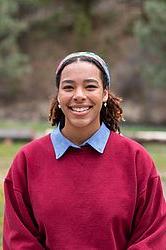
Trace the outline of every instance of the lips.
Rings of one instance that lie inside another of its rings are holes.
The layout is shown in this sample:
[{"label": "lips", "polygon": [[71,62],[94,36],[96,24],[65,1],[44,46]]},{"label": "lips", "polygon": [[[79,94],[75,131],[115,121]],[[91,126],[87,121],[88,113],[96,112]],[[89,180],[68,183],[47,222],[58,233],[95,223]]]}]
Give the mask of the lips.
[{"label": "lips", "polygon": [[78,107],[73,106],[69,107],[72,111],[77,112],[79,113],[88,111],[92,106]]}]

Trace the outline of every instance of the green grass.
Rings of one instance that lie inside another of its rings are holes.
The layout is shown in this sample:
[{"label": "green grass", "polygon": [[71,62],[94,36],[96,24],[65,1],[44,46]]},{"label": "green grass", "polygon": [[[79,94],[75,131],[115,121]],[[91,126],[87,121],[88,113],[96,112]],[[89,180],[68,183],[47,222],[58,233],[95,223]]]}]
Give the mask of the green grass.
[{"label": "green grass", "polygon": [[51,128],[51,126],[47,120],[45,121],[29,121],[31,122],[23,121],[7,120],[3,121],[0,121],[0,128],[11,129],[11,128],[20,129],[24,128],[26,129],[30,129],[35,132],[42,132],[49,128]]},{"label": "green grass", "polygon": [[160,144],[150,143],[148,144],[148,143],[144,145],[144,146],[150,154],[152,157],[156,165],[156,166],[161,173],[162,175],[162,173],[166,173],[166,144]]},{"label": "green grass", "polygon": [[162,126],[156,125],[158,126],[148,125],[145,124],[145,125],[142,124],[134,125],[123,123],[121,126],[121,132],[124,134],[128,134],[139,131],[166,131],[166,126]]}]

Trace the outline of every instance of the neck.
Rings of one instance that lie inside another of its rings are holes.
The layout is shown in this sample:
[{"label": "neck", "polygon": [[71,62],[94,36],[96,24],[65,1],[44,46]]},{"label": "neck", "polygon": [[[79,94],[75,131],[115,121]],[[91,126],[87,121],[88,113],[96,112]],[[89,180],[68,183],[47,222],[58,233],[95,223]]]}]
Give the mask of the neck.
[{"label": "neck", "polygon": [[80,145],[81,144],[91,137],[100,127],[100,123],[96,128],[89,128],[75,127],[74,129],[69,127],[69,126],[63,128],[62,131],[61,131],[64,136],[72,142],[77,145]]}]

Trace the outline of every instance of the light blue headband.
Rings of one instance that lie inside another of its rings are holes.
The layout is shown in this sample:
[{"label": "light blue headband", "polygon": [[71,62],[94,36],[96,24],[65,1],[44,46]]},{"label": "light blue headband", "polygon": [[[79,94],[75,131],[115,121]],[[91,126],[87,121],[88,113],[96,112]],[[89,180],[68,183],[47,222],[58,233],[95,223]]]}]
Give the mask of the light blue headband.
[{"label": "light blue headband", "polygon": [[90,52],[74,52],[76,53],[72,53],[68,55],[62,60],[58,66],[56,71],[56,75],[57,75],[59,71],[65,62],[73,58],[77,58],[78,56],[78,58],[83,57],[91,58],[98,62],[103,69],[105,73],[107,79],[106,80],[106,84],[109,88],[110,87],[111,81],[111,74],[108,67],[106,63],[101,57],[94,53]]}]

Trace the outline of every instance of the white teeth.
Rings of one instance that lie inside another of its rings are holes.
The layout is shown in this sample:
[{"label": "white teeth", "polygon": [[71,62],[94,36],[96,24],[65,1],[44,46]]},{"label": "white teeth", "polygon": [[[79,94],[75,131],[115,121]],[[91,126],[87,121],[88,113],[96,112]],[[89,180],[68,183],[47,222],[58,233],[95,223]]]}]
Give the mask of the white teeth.
[{"label": "white teeth", "polygon": [[71,108],[73,111],[80,112],[87,111],[89,108],[90,107],[73,107]]}]

